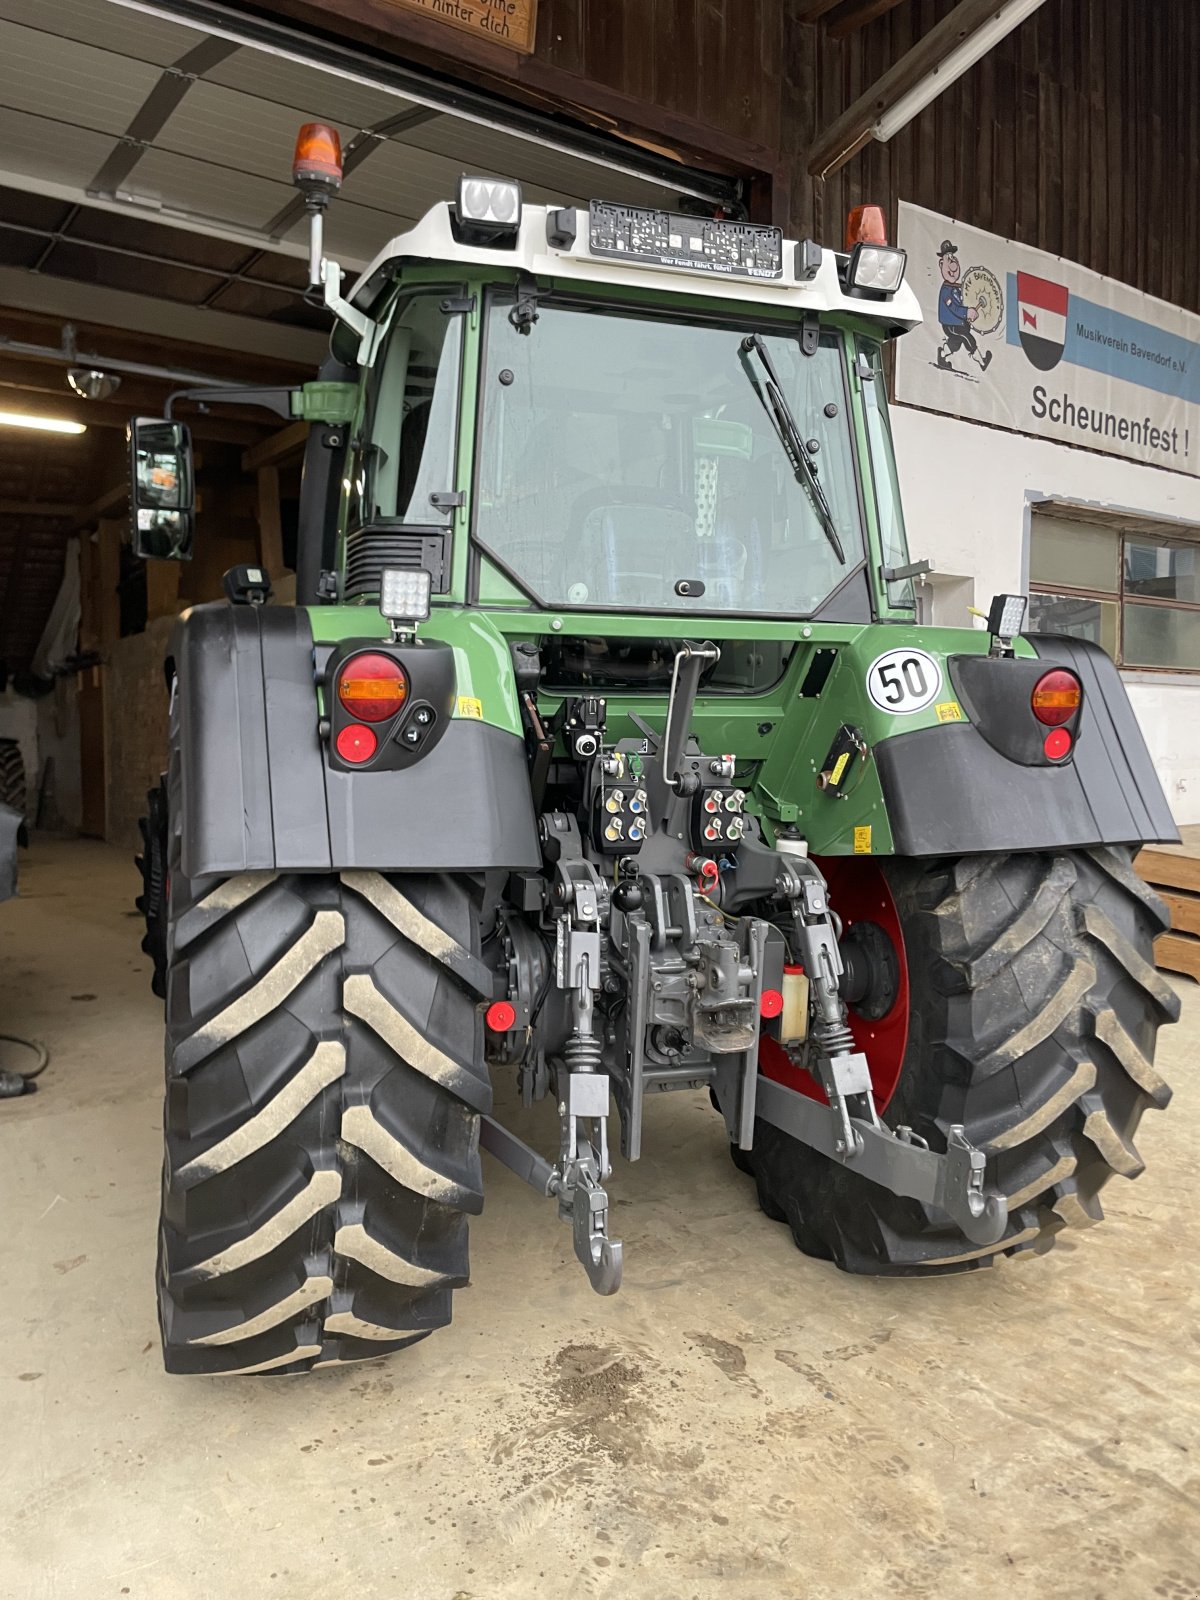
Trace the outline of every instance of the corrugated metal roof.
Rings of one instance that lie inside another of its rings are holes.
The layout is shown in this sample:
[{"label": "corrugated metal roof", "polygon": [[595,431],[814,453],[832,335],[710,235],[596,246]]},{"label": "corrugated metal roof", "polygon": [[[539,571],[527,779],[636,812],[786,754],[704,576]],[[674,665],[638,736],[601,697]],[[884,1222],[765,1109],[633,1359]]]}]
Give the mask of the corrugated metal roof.
[{"label": "corrugated metal roof", "polygon": [[4,0],[4,15],[9,21],[60,38],[87,44],[137,60],[168,66],[195,44],[197,37],[195,30],[160,15],[109,4],[97,4],[97,0],[55,0],[52,6],[44,0]]},{"label": "corrugated metal roof", "polygon": [[[281,51],[210,34],[147,10],[104,0],[7,0],[0,25],[0,170],[0,181],[24,189],[52,183],[65,198],[129,206],[131,216],[162,218],[174,227],[259,240],[264,250],[278,250],[277,234],[299,239],[305,229],[301,218],[277,220],[293,199],[289,167],[294,134],[304,120],[331,121],[360,159],[349,167],[343,195],[330,220],[329,241],[360,262],[440,200],[451,197],[464,168],[520,178],[531,202],[582,202],[595,192],[637,203],[672,203],[670,188],[475,121],[443,108],[433,83],[421,101],[361,79],[371,68],[365,59],[351,73],[330,71]],[[69,259],[63,250],[47,256],[42,269],[52,274]],[[405,115],[413,115],[412,127],[394,127]]]}]

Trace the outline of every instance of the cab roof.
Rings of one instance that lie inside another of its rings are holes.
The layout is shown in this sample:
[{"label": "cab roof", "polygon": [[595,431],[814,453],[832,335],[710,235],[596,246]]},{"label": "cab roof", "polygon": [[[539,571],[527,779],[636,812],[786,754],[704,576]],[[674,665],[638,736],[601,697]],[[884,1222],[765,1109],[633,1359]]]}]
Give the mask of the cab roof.
[{"label": "cab roof", "polygon": [[[922,316],[916,295],[906,281],[887,299],[848,293],[839,278],[839,256],[825,248],[814,276],[802,282],[795,274],[796,242],[784,241],[782,276],[771,280],[672,266],[626,262],[592,254],[589,246],[588,211],[524,205],[515,242],[466,244],[454,236],[452,204],[442,202],[432,208],[412,229],[391,239],[358,278],[349,299],[368,310],[402,263],[434,262],[529,273],[537,279],[553,278],[563,283],[610,284],[638,292],[727,300],[734,304],[793,308],[799,318],[807,314],[852,316],[881,323],[881,334],[902,333],[920,324]],[[548,243],[548,221],[559,239],[572,231],[563,219],[574,217],[574,240],[561,246]]]}]

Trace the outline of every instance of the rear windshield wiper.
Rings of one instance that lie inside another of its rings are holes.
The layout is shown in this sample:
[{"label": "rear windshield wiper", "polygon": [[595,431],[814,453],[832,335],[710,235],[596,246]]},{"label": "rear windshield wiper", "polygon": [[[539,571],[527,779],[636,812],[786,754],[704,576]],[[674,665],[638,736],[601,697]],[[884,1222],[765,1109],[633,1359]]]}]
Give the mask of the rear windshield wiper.
[{"label": "rear windshield wiper", "polygon": [[[797,479],[806,490],[826,536],[840,563],[844,565],[846,560],[843,547],[835,525],[833,514],[808,448],[784,394],[771,358],[760,335],[756,333],[746,336],[741,342],[739,354],[750,381],[773,422],[781,444]],[[765,382],[760,384],[747,359],[751,354],[757,355],[765,374]]]}]

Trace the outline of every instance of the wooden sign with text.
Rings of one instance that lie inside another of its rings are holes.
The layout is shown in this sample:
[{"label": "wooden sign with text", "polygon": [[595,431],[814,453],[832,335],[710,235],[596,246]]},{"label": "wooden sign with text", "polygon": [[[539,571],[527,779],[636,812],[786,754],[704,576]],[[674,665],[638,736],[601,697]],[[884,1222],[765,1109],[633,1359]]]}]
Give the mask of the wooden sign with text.
[{"label": "wooden sign with text", "polygon": [[517,51],[528,54],[534,51],[538,0],[385,0],[386,4],[416,12]]}]

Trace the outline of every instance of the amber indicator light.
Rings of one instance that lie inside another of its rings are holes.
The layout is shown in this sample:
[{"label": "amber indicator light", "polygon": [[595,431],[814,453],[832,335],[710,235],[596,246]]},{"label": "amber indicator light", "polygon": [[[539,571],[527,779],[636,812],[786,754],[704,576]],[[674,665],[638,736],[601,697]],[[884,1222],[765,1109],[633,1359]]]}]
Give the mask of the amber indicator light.
[{"label": "amber indicator light", "polygon": [[324,123],[314,122],[303,125],[298,135],[292,168],[294,181],[316,180],[337,187],[342,181],[343,167],[340,137],[335,129]]},{"label": "amber indicator light", "polygon": [[408,696],[408,680],[403,668],[391,657],[378,653],[356,655],[343,665],[337,679],[337,693],[340,702],[349,715],[363,722],[378,723],[393,717],[401,710]]},{"label": "amber indicator light", "polygon": [[1060,726],[1070,721],[1079,711],[1082,701],[1082,689],[1079,681],[1071,672],[1056,669],[1044,674],[1035,685],[1031,698],[1031,707],[1036,718],[1045,725],[1053,727]]},{"label": "amber indicator light", "polygon": [[860,243],[886,246],[887,242],[886,226],[882,207],[871,204],[854,207],[848,215],[845,238],[845,247],[848,252]]}]

